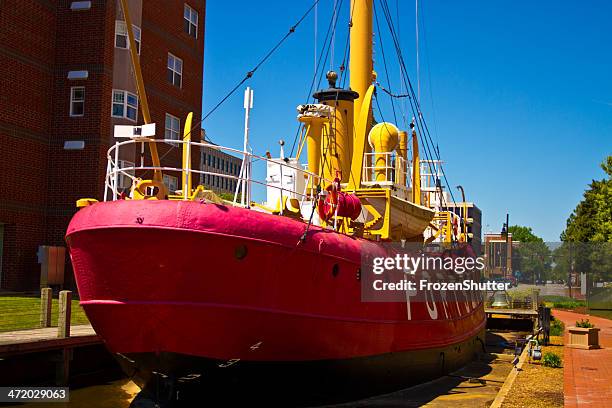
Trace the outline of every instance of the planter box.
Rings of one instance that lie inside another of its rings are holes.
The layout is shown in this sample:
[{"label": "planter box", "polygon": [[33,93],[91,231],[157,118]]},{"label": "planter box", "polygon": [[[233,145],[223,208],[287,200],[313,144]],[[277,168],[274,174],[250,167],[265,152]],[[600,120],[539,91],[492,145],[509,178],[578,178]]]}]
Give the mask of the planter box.
[{"label": "planter box", "polygon": [[598,334],[600,330],[599,328],[590,328],[568,327],[569,335],[569,342],[568,347],[583,349],[596,349],[600,348]]}]

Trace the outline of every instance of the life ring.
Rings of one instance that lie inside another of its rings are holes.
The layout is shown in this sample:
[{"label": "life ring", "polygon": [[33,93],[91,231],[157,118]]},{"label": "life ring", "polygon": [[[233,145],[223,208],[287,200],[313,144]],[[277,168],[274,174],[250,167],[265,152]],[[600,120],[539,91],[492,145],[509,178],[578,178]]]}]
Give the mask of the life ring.
[{"label": "life ring", "polygon": [[[161,182],[156,180],[139,180],[136,184],[133,189],[133,199],[139,200],[153,199],[162,200],[166,199],[166,189],[165,185]],[[158,188],[156,194],[152,196],[147,193],[146,189],[150,187]]]},{"label": "life ring", "polygon": [[325,190],[326,190],[327,194],[320,196],[317,205],[317,211],[320,219],[326,221],[332,218],[335,214],[338,204],[338,194],[341,189],[339,177],[336,177],[333,183],[327,186]]}]

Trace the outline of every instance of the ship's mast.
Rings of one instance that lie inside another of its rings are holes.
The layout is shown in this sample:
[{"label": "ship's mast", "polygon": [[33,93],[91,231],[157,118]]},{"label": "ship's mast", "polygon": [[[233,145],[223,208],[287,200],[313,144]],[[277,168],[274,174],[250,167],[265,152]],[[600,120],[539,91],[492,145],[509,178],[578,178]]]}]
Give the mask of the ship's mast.
[{"label": "ship's mast", "polygon": [[[354,129],[357,129],[357,123],[359,119],[362,104],[368,88],[373,83],[373,64],[372,57],[373,25],[373,0],[351,0],[351,11],[350,9],[352,26],[350,32],[350,88],[358,93],[359,97],[354,100]],[[366,125],[366,134],[370,131],[371,124]]]}]

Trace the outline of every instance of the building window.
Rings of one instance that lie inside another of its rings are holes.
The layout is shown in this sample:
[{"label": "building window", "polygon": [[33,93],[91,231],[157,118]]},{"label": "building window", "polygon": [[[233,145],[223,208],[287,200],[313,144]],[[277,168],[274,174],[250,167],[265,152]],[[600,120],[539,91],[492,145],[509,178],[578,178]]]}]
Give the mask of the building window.
[{"label": "building window", "polygon": [[178,178],[170,175],[164,174],[163,177],[163,181],[166,186],[167,187],[170,194],[174,194],[179,188],[178,187]]},{"label": "building window", "polygon": [[70,116],[77,117],[84,116],[85,87],[81,86],[76,87],[71,87],[70,106]]},{"label": "building window", "polygon": [[132,184],[132,179],[135,175],[135,163],[125,160],[119,160],[119,168],[122,169],[132,168],[129,170],[123,170],[119,173],[118,182],[118,186],[117,186],[119,190],[126,190],[131,188]]},{"label": "building window", "polygon": [[165,122],[165,139],[180,140],[179,136],[180,132],[180,119],[170,114],[166,113]]},{"label": "building window", "polygon": [[[115,47],[123,49],[129,49],[129,43],[126,23],[120,20],[116,20],[115,29]],[[136,49],[138,54],[140,54],[141,42],[141,31],[139,27],[132,25],[133,27],[134,40],[136,44]]]},{"label": "building window", "polygon": [[112,109],[112,117],[131,119],[129,120],[135,121],[137,120],[138,104],[138,99],[137,95],[127,91],[121,90],[113,90]]},{"label": "building window", "polygon": [[182,87],[182,71],[183,61],[179,58],[169,53],[168,52],[167,75],[168,81],[179,88]]},{"label": "building window", "polygon": [[184,29],[186,33],[195,38],[197,38],[198,24],[198,12],[186,4],[185,3],[184,10]]}]

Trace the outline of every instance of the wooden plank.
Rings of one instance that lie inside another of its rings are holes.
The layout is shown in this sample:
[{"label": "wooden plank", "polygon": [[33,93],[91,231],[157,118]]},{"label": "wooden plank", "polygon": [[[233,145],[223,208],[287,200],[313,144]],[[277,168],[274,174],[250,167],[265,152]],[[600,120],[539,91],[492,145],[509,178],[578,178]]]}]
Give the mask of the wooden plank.
[{"label": "wooden plank", "polygon": [[78,325],[72,327],[71,333],[71,337],[65,338],[57,338],[57,328],[46,328],[0,333],[0,357],[10,355],[21,354],[59,349],[69,347],[74,347],[98,344],[102,343],[102,339],[97,335],[91,325]]},{"label": "wooden plank", "polygon": [[538,314],[539,313],[535,310],[519,309],[502,309],[486,308],[484,313],[491,314],[516,315],[533,316],[537,316]]}]

